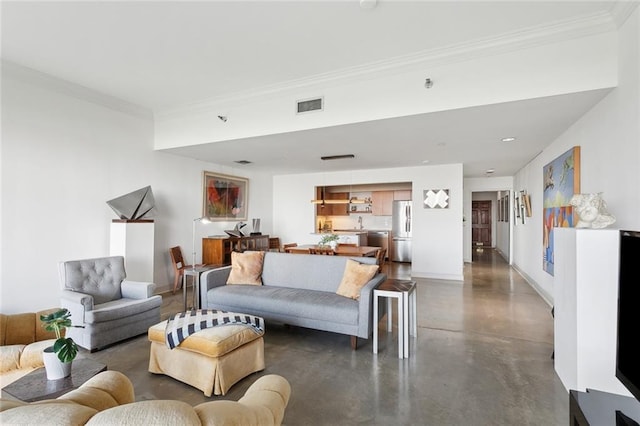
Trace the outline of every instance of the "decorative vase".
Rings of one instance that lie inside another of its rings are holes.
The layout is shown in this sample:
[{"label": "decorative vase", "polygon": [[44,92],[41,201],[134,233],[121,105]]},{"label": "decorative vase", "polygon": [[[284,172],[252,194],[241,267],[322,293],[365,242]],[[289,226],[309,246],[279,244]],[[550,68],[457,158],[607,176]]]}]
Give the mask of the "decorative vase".
[{"label": "decorative vase", "polygon": [[43,361],[45,366],[46,374],[48,380],[56,380],[64,378],[70,376],[71,372],[72,361],[68,362],[61,362],[57,355],[53,350],[53,347],[49,347],[44,349],[43,354]]},{"label": "decorative vase", "polygon": [[337,248],[338,242],[336,241],[331,241],[327,244],[334,250]]}]

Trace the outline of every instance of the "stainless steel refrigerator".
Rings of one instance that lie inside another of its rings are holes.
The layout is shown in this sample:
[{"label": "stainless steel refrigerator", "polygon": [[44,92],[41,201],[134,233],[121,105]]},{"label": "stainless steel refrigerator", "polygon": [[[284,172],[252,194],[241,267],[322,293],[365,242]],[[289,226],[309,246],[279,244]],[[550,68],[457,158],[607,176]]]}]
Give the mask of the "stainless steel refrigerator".
[{"label": "stainless steel refrigerator", "polygon": [[394,201],[392,213],[392,243],[390,251],[390,260],[398,262],[411,262],[412,249],[411,245],[412,229],[412,206],[411,201]]}]

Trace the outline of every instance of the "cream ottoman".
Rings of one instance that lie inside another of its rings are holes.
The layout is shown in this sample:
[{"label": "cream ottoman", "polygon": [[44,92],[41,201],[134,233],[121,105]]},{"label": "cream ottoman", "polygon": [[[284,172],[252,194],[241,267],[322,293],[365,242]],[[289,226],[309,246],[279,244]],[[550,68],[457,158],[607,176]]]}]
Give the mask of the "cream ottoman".
[{"label": "cream ottoman", "polygon": [[164,321],[153,326],[148,329],[148,338],[151,342],[149,366],[149,372],[157,374],[163,374],[202,390],[205,396],[218,395],[225,395],[229,388],[243,378],[250,374],[265,369],[263,333],[259,334],[251,328],[243,325],[225,325],[205,329],[191,335],[177,347],[169,350],[165,342],[165,328],[168,321]]}]

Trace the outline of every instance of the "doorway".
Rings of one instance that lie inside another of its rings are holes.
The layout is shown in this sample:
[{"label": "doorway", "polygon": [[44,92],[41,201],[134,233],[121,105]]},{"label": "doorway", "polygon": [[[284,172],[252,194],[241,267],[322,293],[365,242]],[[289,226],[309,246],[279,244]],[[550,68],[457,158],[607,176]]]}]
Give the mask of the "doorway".
[{"label": "doorway", "polygon": [[492,222],[491,201],[472,201],[472,243],[473,247],[492,247]]}]

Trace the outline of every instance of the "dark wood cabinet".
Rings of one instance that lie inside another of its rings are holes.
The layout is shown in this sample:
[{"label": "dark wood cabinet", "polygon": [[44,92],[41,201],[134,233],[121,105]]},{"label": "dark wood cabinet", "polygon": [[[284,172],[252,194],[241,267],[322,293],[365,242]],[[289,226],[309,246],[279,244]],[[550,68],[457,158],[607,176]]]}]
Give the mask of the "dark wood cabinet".
[{"label": "dark wood cabinet", "polygon": [[250,250],[257,251],[268,251],[270,247],[270,239],[269,235],[260,235],[256,236],[234,237],[211,237],[202,239],[202,262],[205,264],[213,264],[218,265],[231,263],[231,252],[235,250],[238,251]]}]

